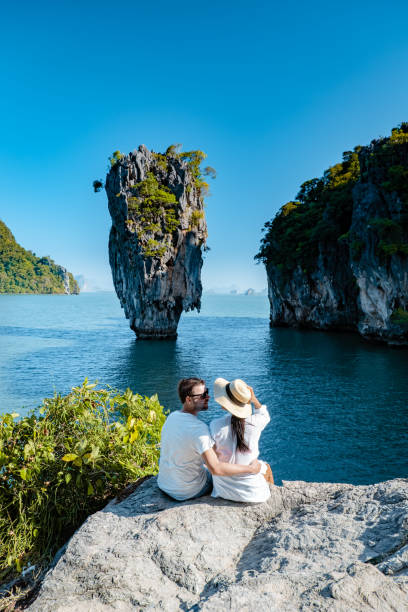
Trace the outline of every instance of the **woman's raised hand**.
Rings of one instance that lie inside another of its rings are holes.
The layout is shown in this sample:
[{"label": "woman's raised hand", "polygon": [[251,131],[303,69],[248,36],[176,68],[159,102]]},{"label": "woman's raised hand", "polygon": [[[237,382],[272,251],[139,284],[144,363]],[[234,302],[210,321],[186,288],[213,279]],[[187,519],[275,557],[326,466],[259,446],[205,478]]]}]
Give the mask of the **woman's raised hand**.
[{"label": "woman's raised hand", "polygon": [[253,403],[255,408],[260,408],[261,404],[255,395],[253,388],[249,385],[247,385],[247,386],[251,393],[251,403]]}]

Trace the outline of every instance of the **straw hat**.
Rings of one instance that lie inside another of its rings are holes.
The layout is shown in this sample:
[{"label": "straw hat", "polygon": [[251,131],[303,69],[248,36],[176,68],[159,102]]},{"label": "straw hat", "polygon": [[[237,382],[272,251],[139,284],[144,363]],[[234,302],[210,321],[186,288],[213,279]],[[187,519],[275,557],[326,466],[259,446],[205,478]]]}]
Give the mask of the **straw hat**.
[{"label": "straw hat", "polygon": [[245,382],[240,379],[236,379],[230,382],[222,378],[217,378],[214,383],[214,399],[225,409],[238,418],[245,418],[251,415],[252,411],[250,402],[251,398],[251,392]]}]

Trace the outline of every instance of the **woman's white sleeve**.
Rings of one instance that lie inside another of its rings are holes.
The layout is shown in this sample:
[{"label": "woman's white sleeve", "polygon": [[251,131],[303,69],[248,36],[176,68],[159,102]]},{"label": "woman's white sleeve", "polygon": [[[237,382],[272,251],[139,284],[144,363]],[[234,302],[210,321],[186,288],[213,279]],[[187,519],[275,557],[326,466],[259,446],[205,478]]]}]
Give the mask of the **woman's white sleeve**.
[{"label": "woman's white sleeve", "polygon": [[263,429],[270,421],[270,416],[266,405],[261,405],[259,409],[254,408],[254,413],[252,417],[254,421],[258,425],[262,427]]}]

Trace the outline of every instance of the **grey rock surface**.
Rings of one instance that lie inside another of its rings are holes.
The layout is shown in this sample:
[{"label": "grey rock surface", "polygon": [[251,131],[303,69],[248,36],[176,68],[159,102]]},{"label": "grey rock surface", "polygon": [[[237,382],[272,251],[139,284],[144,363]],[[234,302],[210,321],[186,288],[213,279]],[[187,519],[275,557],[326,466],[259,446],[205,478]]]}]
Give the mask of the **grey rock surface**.
[{"label": "grey rock surface", "polygon": [[82,612],[117,610],[251,611],[270,610],[278,612],[327,610],[332,612],[369,611],[408,611],[408,479],[399,479],[369,486],[321,483],[285,482],[283,487],[272,486],[270,500],[262,504],[239,504],[209,497],[182,503],[174,502],[158,490],[155,477],[143,483],[132,495],[120,503],[110,502],[105,509],[88,518],[60,553],[54,567],[48,572],[37,599],[29,608],[33,612]]},{"label": "grey rock surface", "polygon": [[[77,295],[80,291],[79,285],[75,281],[72,275],[68,271],[66,268],[53,262],[50,257],[46,256],[46,257],[41,258],[42,263],[49,266],[53,265],[55,270],[57,274],[61,279],[64,289],[65,294],[73,294]],[[74,281],[71,285],[70,280]]]},{"label": "grey rock surface", "polygon": [[[105,186],[112,223],[109,241],[109,257],[115,289],[131,327],[139,338],[171,338],[176,336],[179,319],[183,310],[200,309],[202,289],[201,279],[202,253],[207,235],[203,198],[187,162],[177,157],[159,156],[141,145],[138,149],[117,161],[108,173]],[[150,173],[157,179],[159,185],[175,196],[177,202],[175,207],[165,205],[153,224],[140,206],[137,187]],[[166,231],[165,215],[172,207],[179,224],[171,231]],[[157,255],[146,255],[150,251]]]},{"label": "grey rock surface", "polygon": [[[67,294],[71,294],[70,282],[68,270],[62,266],[58,266],[58,273],[62,280],[64,287],[65,293]],[[74,293],[78,293],[78,291],[74,291]]]},{"label": "grey rock surface", "polygon": [[[367,339],[376,340],[392,345],[408,345],[408,324],[400,324],[392,315],[397,309],[408,310],[408,253],[396,252],[386,257],[379,247],[382,238],[374,221],[379,219],[400,224],[406,215],[406,204],[402,195],[383,188],[387,178],[386,169],[372,165],[371,160],[374,152],[383,145],[383,141],[374,141],[370,146],[362,147],[359,156],[361,176],[353,188],[351,224],[345,239],[328,243],[323,241],[319,242],[319,256],[312,271],[307,271],[298,266],[287,280],[277,265],[267,264],[268,290],[270,305],[270,321],[272,326],[296,326],[327,330],[343,330],[356,331]],[[400,152],[401,159],[393,161],[408,167],[408,145],[404,145]],[[405,235],[394,239],[408,245],[408,236],[405,229]]]}]

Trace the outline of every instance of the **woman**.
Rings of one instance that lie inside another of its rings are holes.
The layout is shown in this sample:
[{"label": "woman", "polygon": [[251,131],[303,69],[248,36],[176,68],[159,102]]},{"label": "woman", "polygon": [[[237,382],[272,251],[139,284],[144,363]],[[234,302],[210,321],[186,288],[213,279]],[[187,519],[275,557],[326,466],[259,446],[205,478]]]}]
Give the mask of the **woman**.
[{"label": "woman", "polygon": [[[258,444],[261,432],[270,421],[269,413],[265,405],[261,405],[256,397],[252,388],[239,378],[229,382],[222,378],[217,378],[214,384],[214,398],[228,414],[214,420],[210,424],[210,431],[215,444],[214,449],[220,461],[238,464],[247,465],[259,455]],[[243,502],[262,502],[267,500],[270,496],[269,482],[273,484],[273,476],[268,464],[263,462],[263,468],[260,473],[256,474],[233,476],[213,476],[213,489],[212,496]],[[254,406],[254,413],[252,414],[251,402]]]}]

